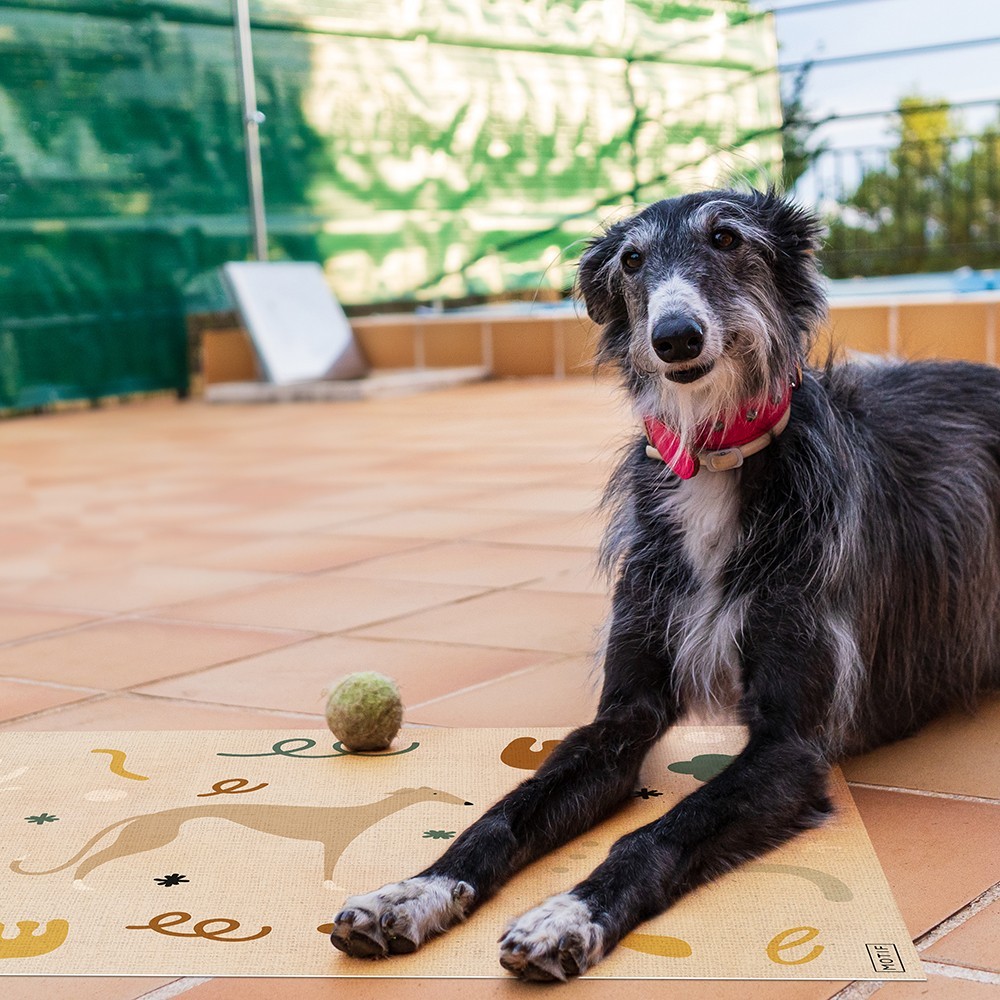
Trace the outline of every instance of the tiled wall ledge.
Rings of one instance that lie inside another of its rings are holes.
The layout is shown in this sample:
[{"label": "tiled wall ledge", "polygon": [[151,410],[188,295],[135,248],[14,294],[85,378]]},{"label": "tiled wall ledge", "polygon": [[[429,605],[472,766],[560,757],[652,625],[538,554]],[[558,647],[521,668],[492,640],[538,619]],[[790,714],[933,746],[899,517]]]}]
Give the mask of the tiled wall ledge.
[{"label": "tiled wall ledge", "polygon": [[834,343],[852,350],[910,358],[950,358],[995,364],[999,361],[997,340],[1000,317],[1000,292],[994,291],[954,294],[949,293],[879,298],[865,297],[833,299],[830,310],[830,324]]},{"label": "tiled wall ledge", "polygon": [[[536,311],[479,310],[466,312],[377,315],[352,319],[352,328],[367,358],[375,369],[485,366],[497,377],[553,376],[558,378],[591,372],[599,332],[583,311],[568,306],[564,309],[541,307]],[[835,349],[912,358],[938,357],[998,363],[997,337],[1000,320],[1000,293],[994,291],[958,295],[934,295],[874,301],[870,298],[838,299],[832,303],[827,333],[818,342],[816,355],[824,357],[832,341]],[[257,379],[254,355],[242,330],[231,328],[201,330],[202,371],[205,383]]]}]

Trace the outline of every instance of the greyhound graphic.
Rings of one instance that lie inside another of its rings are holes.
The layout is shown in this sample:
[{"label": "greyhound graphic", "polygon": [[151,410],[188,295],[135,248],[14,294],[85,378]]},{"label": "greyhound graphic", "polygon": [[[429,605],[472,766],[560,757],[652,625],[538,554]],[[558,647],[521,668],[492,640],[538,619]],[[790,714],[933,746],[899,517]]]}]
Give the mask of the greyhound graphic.
[{"label": "greyhound graphic", "polygon": [[93,836],[76,855],[60,866],[44,871],[29,871],[21,867],[22,858],[12,862],[10,868],[16,873],[28,875],[46,875],[65,870],[83,859],[109,833],[119,827],[124,827],[111,844],[85,860],[76,870],[74,879],[79,881],[96,868],[110,861],[149,851],[169,844],[175,839],[184,823],[192,819],[207,818],[225,819],[256,831],[288,838],[322,843],[324,851],[324,877],[329,887],[337,862],[348,845],[364,831],[387,816],[418,802],[434,800],[467,806],[473,803],[442,790],[424,787],[396,789],[380,801],[350,806],[302,806],[238,803],[200,804],[125,818],[105,828]]}]

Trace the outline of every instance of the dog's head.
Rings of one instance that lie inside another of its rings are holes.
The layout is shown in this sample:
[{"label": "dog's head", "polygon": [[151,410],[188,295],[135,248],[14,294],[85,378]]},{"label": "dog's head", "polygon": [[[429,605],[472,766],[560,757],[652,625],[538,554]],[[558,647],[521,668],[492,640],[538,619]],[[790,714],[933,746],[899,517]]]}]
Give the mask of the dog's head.
[{"label": "dog's head", "polygon": [[814,255],[820,226],[812,215],[776,195],[756,192],[710,191],[657,202],[629,220],[617,222],[588,246],[579,265],[578,284],[591,318],[603,326],[600,358],[619,365],[638,408],[648,415],[663,416],[682,428],[732,410],[749,400],[783,396],[789,376],[804,357],[826,309]]}]

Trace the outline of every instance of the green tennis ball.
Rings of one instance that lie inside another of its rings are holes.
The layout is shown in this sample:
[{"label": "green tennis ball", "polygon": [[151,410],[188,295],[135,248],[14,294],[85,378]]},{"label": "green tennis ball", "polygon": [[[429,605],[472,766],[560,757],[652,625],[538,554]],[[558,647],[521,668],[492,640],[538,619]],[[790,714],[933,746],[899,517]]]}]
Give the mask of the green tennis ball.
[{"label": "green tennis ball", "polygon": [[351,674],[334,683],[329,690],[326,705],[326,718],[330,730],[347,748],[357,751],[383,750],[389,746],[399,730],[403,717],[403,706],[397,685],[391,678],[375,672],[368,671]]}]

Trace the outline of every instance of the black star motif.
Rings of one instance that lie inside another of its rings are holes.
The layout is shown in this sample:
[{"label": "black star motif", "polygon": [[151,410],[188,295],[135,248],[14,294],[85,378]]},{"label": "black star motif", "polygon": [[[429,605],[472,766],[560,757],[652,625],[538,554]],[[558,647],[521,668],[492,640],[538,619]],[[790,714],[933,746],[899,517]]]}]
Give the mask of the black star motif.
[{"label": "black star motif", "polygon": [[155,878],[154,881],[158,884],[164,886],[174,886],[184,882],[189,882],[189,880],[184,876],[177,873],[174,873],[160,878]]},{"label": "black star motif", "polygon": [[657,790],[643,787],[634,791],[634,796],[647,800],[653,797],[657,797],[664,794]]}]

